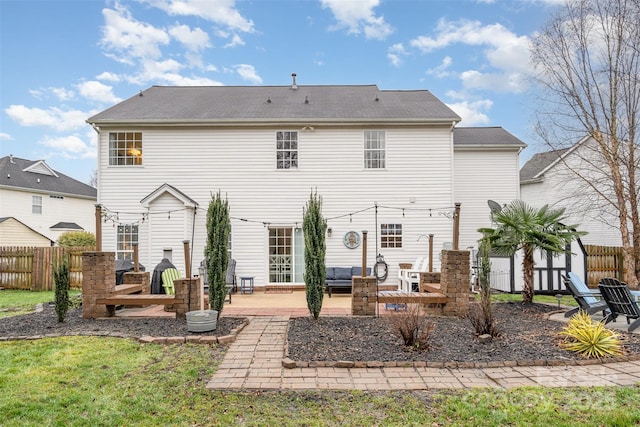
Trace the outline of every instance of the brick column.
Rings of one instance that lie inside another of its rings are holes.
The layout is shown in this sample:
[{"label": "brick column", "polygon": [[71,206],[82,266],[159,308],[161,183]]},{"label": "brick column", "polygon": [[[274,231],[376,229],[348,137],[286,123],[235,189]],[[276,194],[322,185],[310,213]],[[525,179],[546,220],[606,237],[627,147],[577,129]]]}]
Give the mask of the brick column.
[{"label": "brick column", "polygon": [[465,317],[468,312],[470,293],[470,256],[469,251],[465,251],[443,250],[442,257],[441,290],[450,300],[444,308],[444,314],[448,316]]},{"label": "brick column", "polygon": [[83,312],[83,318],[88,318],[107,317],[108,313],[105,305],[98,305],[95,303],[96,299],[106,297],[115,291],[115,253],[111,252],[84,252],[83,257],[82,271],[83,273],[82,294]]},{"label": "brick column", "polygon": [[144,285],[144,289],[141,292],[141,294],[150,294],[150,272],[126,272],[123,276],[123,284],[127,285],[138,284]]},{"label": "brick column", "polygon": [[181,278],[174,281],[175,291],[175,297],[180,301],[173,305],[176,311],[176,319],[186,319],[186,313],[192,311],[200,310],[200,294],[202,287],[200,286],[200,282],[198,278]]},{"label": "brick column", "polygon": [[352,279],[352,315],[358,315],[375,316],[376,312],[377,298],[376,278],[371,276],[367,277],[354,276]]}]

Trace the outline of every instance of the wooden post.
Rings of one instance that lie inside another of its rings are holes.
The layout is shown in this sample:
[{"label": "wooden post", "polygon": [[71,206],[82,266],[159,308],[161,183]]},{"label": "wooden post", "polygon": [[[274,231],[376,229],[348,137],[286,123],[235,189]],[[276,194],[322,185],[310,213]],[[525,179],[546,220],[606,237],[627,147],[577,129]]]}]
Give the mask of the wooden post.
[{"label": "wooden post", "polygon": [[95,223],[96,251],[101,253],[102,249],[102,227],[101,208],[101,204],[95,204]]},{"label": "wooden post", "polygon": [[461,204],[459,203],[455,203],[454,221],[453,236],[453,250],[459,250],[459,235],[460,215],[460,208]]},{"label": "wooden post", "polygon": [[139,272],[139,256],[138,243],[132,243],[133,249],[133,258],[134,268],[134,272]]},{"label": "wooden post", "polygon": [[183,242],[184,250],[185,268],[186,278],[191,278],[191,262],[190,258],[189,245],[190,241],[188,240],[184,240]]},{"label": "wooden post", "polygon": [[367,275],[367,259],[366,261],[367,253],[367,234],[368,234],[367,230],[363,230],[362,233],[362,277],[366,277]]},{"label": "wooden post", "polygon": [[434,234],[429,234],[429,272],[433,272],[433,242]]}]

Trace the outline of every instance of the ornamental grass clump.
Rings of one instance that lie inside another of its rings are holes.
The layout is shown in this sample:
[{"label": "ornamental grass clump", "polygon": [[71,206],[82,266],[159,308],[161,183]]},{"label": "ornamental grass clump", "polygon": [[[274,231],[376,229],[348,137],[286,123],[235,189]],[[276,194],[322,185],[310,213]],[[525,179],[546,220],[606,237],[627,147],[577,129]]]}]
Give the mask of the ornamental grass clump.
[{"label": "ornamental grass clump", "polygon": [[421,350],[429,349],[428,343],[431,333],[435,326],[433,322],[428,322],[427,318],[419,304],[407,304],[407,312],[390,315],[388,318],[391,324],[393,331],[402,338],[405,346]]},{"label": "ornamental grass clump", "polygon": [[582,310],[570,318],[567,325],[560,333],[564,340],[559,345],[564,349],[576,352],[586,358],[601,358],[618,355],[622,353],[622,345],[618,333],[615,332],[605,327],[603,321],[597,322],[592,320],[588,313]]}]

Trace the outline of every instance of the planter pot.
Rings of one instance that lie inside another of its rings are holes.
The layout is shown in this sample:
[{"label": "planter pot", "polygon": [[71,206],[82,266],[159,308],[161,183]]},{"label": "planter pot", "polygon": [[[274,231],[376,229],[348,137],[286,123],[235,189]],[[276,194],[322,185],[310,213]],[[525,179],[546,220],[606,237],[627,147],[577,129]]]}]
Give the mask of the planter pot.
[{"label": "planter pot", "polygon": [[200,310],[196,311],[187,312],[186,314],[188,329],[188,331],[193,332],[205,332],[215,330],[217,326],[217,322],[218,312],[215,310]]}]

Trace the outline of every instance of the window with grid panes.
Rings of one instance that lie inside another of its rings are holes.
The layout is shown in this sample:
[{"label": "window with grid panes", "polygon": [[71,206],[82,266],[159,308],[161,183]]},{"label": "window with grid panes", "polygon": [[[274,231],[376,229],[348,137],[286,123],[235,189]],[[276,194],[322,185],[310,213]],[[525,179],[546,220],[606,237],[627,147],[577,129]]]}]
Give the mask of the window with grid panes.
[{"label": "window with grid panes", "polygon": [[117,240],[116,259],[122,259],[133,260],[133,245],[138,243],[138,225],[117,225]]},{"label": "window with grid panes", "polygon": [[32,213],[35,214],[42,214],[42,196],[32,196]]},{"label": "window with grid panes", "polygon": [[402,248],[402,224],[381,224],[381,248]]},{"label": "window with grid panes", "polygon": [[142,132],[113,132],[109,134],[109,165],[116,165],[120,166],[125,165],[142,165]]},{"label": "window with grid panes", "polygon": [[364,165],[366,169],[380,169],[385,168],[386,164],[385,159],[386,159],[385,150],[385,131],[364,131]]},{"label": "window with grid panes", "polygon": [[277,169],[296,169],[298,166],[298,131],[278,131],[276,134],[276,161]]}]

